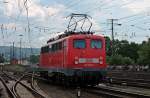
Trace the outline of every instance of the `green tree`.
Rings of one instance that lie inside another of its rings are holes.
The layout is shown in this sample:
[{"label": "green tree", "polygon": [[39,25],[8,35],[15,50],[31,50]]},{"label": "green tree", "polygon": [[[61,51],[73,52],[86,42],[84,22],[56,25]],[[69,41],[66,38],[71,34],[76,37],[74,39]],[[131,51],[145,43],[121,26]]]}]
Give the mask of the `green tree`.
[{"label": "green tree", "polygon": [[124,57],[122,61],[122,64],[125,65],[129,65],[134,64],[134,61],[129,57]]},{"label": "green tree", "polygon": [[150,38],[147,42],[143,42],[140,49],[139,49],[138,53],[139,55],[138,64],[146,65],[150,65]]},{"label": "green tree", "polygon": [[115,42],[115,48],[116,52],[115,53],[123,56],[124,57],[129,57],[135,61],[135,63],[138,58],[138,52],[137,52],[139,49],[139,45],[133,42],[130,43],[126,40],[118,41],[117,39]]},{"label": "green tree", "polygon": [[4,60],[4,55],[2,54],[0,54],[0,63],[4,63],[5,59]]},{"label": "green tree", "polygon": [[108,60],[107,58],[108,62],[107,63],[111,65],[121,65],[122,63],[123,57],[120,55],[113,55],[115,56],[110,56]]},{"label": "green tree", "polygon": [[121,55],[116,55],[112,56],[107,57],[107,59],[106,59],[108,64],[111,65],[129,65],[134,64],[134,61],[129,57],[124,57]]},{"label": "green tree", "polygon": [[39,62],[39,55],[31,55],[29,59],[30,62],[34,64]]},{"label": "green tree", "polygon": [[112,53],[111,46],[111,41],[109,37],[107,36],[105,36],[105,41],[106,49],[106,53],[109,57]]}]

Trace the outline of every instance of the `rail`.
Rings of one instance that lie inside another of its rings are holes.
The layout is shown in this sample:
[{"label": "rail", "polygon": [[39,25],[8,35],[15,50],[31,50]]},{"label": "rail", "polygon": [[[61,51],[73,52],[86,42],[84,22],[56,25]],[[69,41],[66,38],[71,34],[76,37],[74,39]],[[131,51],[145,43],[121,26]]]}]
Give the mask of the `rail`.
[{"label": "rail", "polygon": [[31,87],[31,88],[21,82],[22,79],[28,76],[31,76],[31,74],[25,74],[20,78],[18,80],[11,76],[6,73],[3,73],[11,79],[17,82],[13,85],[12,90],[15,96],[17,96],[17,98],[19,98],[19,95],[18,97],[19,94],[18,95],[16,91],[18,90],[16,88],[18,84],[22,85],[24,87],[36,96],[36,98],[47,98],[41,94],[37,91]]}]

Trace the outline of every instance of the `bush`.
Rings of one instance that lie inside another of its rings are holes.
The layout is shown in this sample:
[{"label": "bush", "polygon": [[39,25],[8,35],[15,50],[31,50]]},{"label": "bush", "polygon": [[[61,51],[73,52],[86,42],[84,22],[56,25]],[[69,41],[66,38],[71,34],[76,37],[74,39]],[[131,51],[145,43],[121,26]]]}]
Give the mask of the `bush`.
[{"label": "bush", "polygon": [[129,57],[124,57],[122,63],[124,65],[129,65],[134,64],[134,61]]},{"label": "bush", "polygon": [[129,57],[124,57],[121,55],[116,55],[112,56],[107,57],[107,59],[106,59],[108,64],[111,65],[129,65],[134,64],[134,61]]},{"label": "bush", "polygon": [[109,58],[109,62],[107,62],[111,65],[121,65],[122,63],[122,58],[124,58],[120,55],[113,55],[115,56],[110,56]]}]

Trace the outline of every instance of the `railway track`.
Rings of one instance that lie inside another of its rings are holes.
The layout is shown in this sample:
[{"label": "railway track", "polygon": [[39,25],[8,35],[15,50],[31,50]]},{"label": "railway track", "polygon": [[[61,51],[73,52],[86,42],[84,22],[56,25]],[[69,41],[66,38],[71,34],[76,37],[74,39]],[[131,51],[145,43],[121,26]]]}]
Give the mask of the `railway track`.
[{"label": "railway track", "polygon": [[[118,86],[113,86],[113,84],[108,84],[110,85],[97,86],[95,87],[81,88],[81,95],[83,91],[84,92],[85,92],[93,94],[99,96],[103,96],[107,98],[150,98],[150,94],[139,92],[141,91],[136,91],[132,89],[133,90],[126,89],[129,87],[130,89],[130,86],[126,87],[127,88],[122,88]],[[42,78],[41,79],[42,81]]]},{"label": "railway track", "polygon": [[149,85],[150,81],[150,80],[140,79],[133,79],[125,78],[111,77],[111,84],[116,84],[125,85],[129,86],[138,87],[149,89],[150,89],[150,83]]},{"label": "railway track", "polygon": [[81,91],[81,96],[83,96],[82,93],[83,95],[85,91],[86,92],[89,94],[93,94],[93,97],[94,98],[95,98],[94,96],[98,96],[104,98],[102,97],[107,98],[150,98],[150,94],[143,93],[138,91],[132,90],[131,90],[124,88],[119,87],[110,85],[106,85],[104,86],[100,86],[94,87],[82,88],[78,90]]},{"label": "railway track", "polygon": [[103,96],[107,98],[150,98],[150,95],[148,94],[146,94],[130,90],[126,89],[123,89],[119,87],[105,86],[99,86],[95,87],[92,87],[91,89],[91,86],[89,90],[89,88],[82,90],[87,92],[90,93],[95,94],[101,96]]},{"label": "railway track", "polygon": [[12,98],[17,98],[13,92],[7,84],[5,79],[4,78],[0,76],[0,80],[4,86],[6,90],[9,97]]},{"label": "railway track", "polygon": [[[81,94],[83,90],[84,93],[84,91],[90,94],[95,94],[92,96],[96,95],[99,96],[103,96],[107,98],[150,98],[150,95],[148,94],[139,92],[132,90],[125,89],[125,88],[111,86],[114,84],[109,84],[111,85],[99,86],[98,86],[90,88],[85,88],[81,89]],[[35,95],[35,98],[45,98],[44,96],[40,96],[39,94],[34,87],[33,78],[42,80],[43,81],[47,81],[47,80],[42,78],[35,74],[33,77],[32,74],[27,74],[25,75],[20,78],[18,79],[20,80],[16,80],[15,79],[16,83],[13,87],[13,93],[13,94],[18,97],[11,97],[14,98],[20,98],[16,95],[20,95],[16,93],[14,93],[15,92],[17,91],[16,87],[18,84],[22,85],[22,83],[21,80],[24,79],[24,78],[29,76],[32,77],[31,86],[26,88],[28,89],[28,90]],[[6,73],[4,74],[6,75],[10,78],[14,80],[14,78]],[[139,82],[143,82],[145,80],[139,79]],[[121,80],[117,80],[117,77],[116,80],[117,81],[121,82]],[[28,86],[24,84],[23,84],[23,85]],[[135,79],[134,83],[136,81]],[[127,86],[130,87],[130,85]],[[149,82],[148,80],[147,82]]]},{"label": "railway track", "polygon": [[111,84],[124,85],[135,87],[138,87],[146,89],[150,89],[150,84],[149,84],[150,82],[150,78],[149,80],[150,76],[150,73],[148,72],[140,71],[142,72],[123,71],[108,71],[108,77],[112,80],[111,83]]},{"label": "railway track", "polygon": [[107,72],[108,77],[112,77],[123,78],[136,79],[144,79],[148,80],[150,77],[150,72],[136,72],[132,71],[134,72],[130,71],[108,71],[108,74]]},{"label": "railway track", "polygon": [[4,72],[3,73],[4,75],[9,78],[15,82],[13,86],[11,88],[7,86],[5,81],[2,77],[0,78],[4,86],[5,86],[10,97],[11,98],[20,98],[22,97],[18,94],[20,93],[17,93],[18,88],[17,90],[17,88],[18,84],[25,88],[26,89],[30,92],[31,92],[32,96],[33,94],[35,98],[47,98],[41,94],[37,91],[36,90],[33,85],[33,83],[30,84],[33,86],[30,87],[24,83],[21,82],[23,78],[24,79],[26,77],[28,77],[32,75],[30,74],[26,74],[22,76],[22,77],[17,80],[17,79]]}]

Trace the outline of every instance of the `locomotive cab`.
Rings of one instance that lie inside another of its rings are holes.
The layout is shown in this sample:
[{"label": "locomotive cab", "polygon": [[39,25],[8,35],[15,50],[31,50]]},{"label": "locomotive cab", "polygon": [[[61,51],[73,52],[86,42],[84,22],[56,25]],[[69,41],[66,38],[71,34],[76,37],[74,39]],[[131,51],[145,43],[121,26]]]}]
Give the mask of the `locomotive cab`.
[{"label": "locomotive cab", "polygon": [[105,68],[106,68],[105,55],[105,40],[104,38],[100,36],[90,35],[74,35],[68,38],[68,62],[67,67],[70,69],[72,69],[72,73],[81,81],[82,80],[84,84],[85,82],[84,80],[90,84],[97,84],[92,82],[96,82],[103,81],[105,77],[106,73]]},{"label": "locomotive cab", "polygon": [[76,36],[71,36],[73,37],[69,38],[68,57],[68,61],[69,65],[74,65],[70,67],[74,68],[101,68],[101,69],[106,67],[105,56],[105,41],[102,37],[91,35],[87,37],[88,36],[82,35],[78,35]]}]

